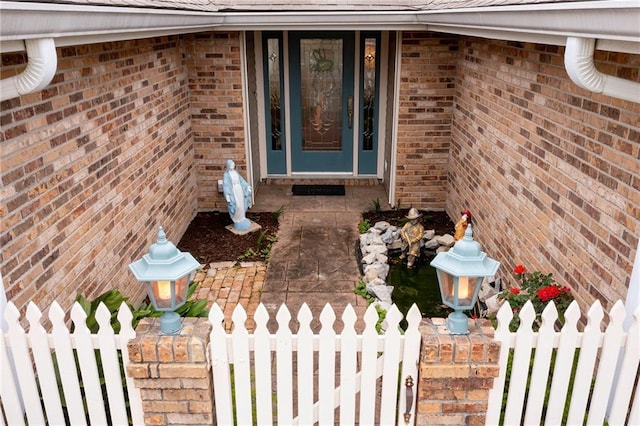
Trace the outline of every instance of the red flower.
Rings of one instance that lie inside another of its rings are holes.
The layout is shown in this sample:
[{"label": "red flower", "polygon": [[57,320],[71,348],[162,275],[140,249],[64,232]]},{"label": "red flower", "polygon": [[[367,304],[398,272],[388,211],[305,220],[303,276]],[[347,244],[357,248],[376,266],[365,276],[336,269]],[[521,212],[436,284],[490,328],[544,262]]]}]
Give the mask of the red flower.
[{"label": "red flower", "polygon": [[555,285],[551,285],[549,286],[543,287],[538,290],[537,293],[538,298],[543,302],[546,302],[553,299],[557,297],[561,294],[561,290]]},{"label": "red flower", "polygon": [[516,265],[513,272],[517,275],[521,275],[525,273],[527,270],[525,266],[521,265]]},{"label": "red flower", "polygon": [[510,289],[510,293],[514,295],[516,295],[520,294],[520,289],[515,287],[514,287]]}]

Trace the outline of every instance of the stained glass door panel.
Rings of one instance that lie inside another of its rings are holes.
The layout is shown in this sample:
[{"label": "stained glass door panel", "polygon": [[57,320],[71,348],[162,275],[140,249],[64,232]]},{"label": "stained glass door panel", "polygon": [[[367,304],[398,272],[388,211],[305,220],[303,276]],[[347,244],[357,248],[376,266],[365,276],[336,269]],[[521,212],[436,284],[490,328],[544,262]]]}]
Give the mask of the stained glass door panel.
[{"label": "stained glass door panel", "polygon": [[353,168],[353,63],[354,41],[353,34],[341,33],[291,33],[289,41],[290,53],[292,137],[291,146],[293,172],[351,172]]}]

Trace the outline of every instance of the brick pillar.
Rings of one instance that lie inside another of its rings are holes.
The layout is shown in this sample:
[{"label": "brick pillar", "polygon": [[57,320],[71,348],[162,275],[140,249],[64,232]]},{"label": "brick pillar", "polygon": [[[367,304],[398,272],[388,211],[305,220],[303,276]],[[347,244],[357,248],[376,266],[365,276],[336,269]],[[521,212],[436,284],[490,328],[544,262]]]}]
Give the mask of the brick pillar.
[{"label": "brick pillar", "polygon": [[180,333],[175,335],[161,335],[159,319],[146,318],[141,320],[136,330],[136,338],[128,343],[130,363],[127,369],[141,393],[145,424],[150,425],[166,425],[185,424],[214,425],[214,415],[211,370],[206,360],[206,353],[211,326],[207,318],[183,318],[183,327]]},{"label": "brick pillar", "polygon": [[417,425],[485,425],[489,391],[499,372],[498,360],[500,343],[493,340],[494,330],[488,320],[469,320],[469,335],[451,335],[445,325],[445,318],[424,319],[420,326],[422,341],[419,369],[419,381],[417,389]]}]

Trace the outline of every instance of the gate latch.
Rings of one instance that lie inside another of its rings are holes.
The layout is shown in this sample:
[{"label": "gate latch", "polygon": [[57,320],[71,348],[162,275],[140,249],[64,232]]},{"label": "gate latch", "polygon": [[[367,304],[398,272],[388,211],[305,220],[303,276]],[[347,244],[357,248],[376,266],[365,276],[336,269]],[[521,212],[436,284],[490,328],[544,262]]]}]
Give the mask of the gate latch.
[{"label": "gate latch", "polygon": [[405,407],[404,420],[405,424],[409,424],[411,417],[411,413],[413,401],[413,386],[414,384],[413,379],[410,375],[407,376],[405,381],[406,393],[406,402]]}]

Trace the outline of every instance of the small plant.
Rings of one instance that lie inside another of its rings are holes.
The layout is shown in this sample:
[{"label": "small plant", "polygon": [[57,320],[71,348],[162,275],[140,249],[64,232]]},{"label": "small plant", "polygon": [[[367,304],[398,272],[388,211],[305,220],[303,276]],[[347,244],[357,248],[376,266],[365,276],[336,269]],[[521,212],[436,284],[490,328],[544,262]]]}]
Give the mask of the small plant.
[{"label": "small plant", "polygon": [[382,211],[381,204],[379,198],[375,198],[377,199],[371,201],[371,204],[370,204],[373,210],[378,213]]},{"label": "small plant", "polygon": [[364,219],[360,221],[358,225],[358,230],[360,234],[363,234],[367,232],[372,226],[372,225],[368,219]]},{"label": "small plant", "polygon": [[366,284],[362,278],[361,278],[358,283],[354,289],[354,293],[362,297],[367,301],[367,305],[375,301],[376,300],[374,296],[373,296],[367,291]]},{"label": "small plant", "polygon": [[277,239],[276,235],[271,234],[267,235],[268,230],[263,230],[259,236],[254,247],[249,248],[244,254],[238,256],[237,260],[240,261],[256,257],[257,256],[264,260],[264,261],[268,261],[270,254],[271,247]]},{"label": "small plant", "polygon": [[284,208],[284,206],[281,206],[280,208],[273,212],[272,213],[272,218],[277,221],[278,221],[280,216],[282,215]]}]

